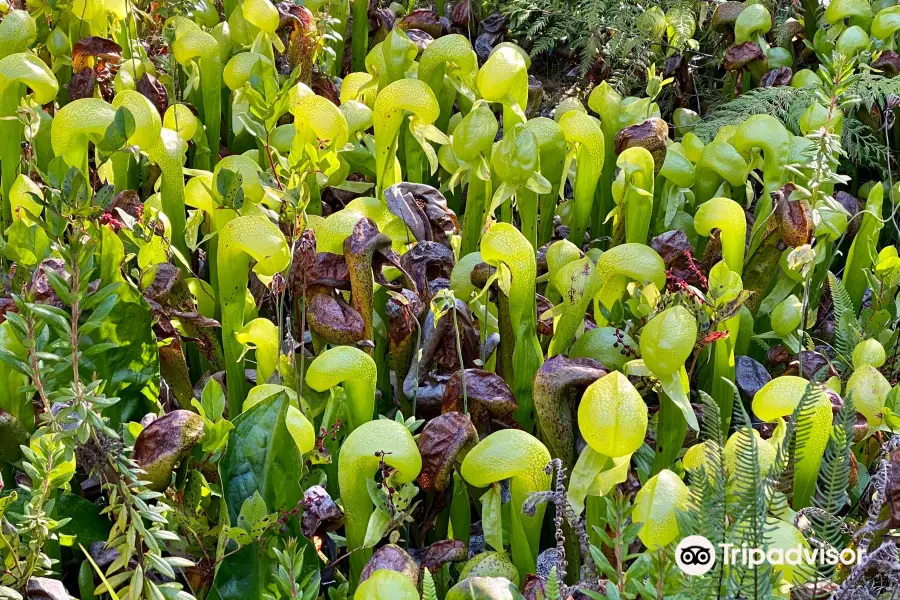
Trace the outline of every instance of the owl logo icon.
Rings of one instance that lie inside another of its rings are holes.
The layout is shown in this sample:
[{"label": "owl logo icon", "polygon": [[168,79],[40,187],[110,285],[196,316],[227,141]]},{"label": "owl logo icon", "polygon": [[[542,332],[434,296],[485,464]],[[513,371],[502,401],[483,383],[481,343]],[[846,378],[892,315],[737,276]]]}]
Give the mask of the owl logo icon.
[{"label": "owl logo icon", "polygon": [[695,535],[683,538],[676,548],[675,555],[677,565],[686,575],[693,576],[703,575],[710,571],[715,564],[716,556],[715,549],[712,543],[705,537]]}]

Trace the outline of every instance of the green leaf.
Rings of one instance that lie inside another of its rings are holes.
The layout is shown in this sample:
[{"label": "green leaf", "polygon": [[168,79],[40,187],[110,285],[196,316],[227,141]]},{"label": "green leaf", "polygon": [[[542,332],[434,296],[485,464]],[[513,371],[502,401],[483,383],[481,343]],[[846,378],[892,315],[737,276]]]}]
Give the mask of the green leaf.
[{"label": "green leaf", "polygon": [[225,395],[220,384],[215,379],[210,378],[204,387],[201,396],[201,403],[206,419],[213,421],[218,421],[223,415],[226,403]]},{"label": "green leaf", "polygon": [[105,576],[103,571],[96,563],[85,548],[83,544],[79,544],[79,547],[87,560],[98,576],[101,580],[103,585],[109,588],[108,592],[112,599],[113,600],[120,600],[119,596],[115,593],[113,586],[109,585],[108,581]]},{"label": "green leaf", "polygon": [[528,189],[538,194],[547,194],[551,192],[552,186],[550,182],[539,172],[535,172],[527,181],[526,186]]},{"label": "green leaf", "polygon": [[62,182],[61,190],[65,201],[70,205],[76,207],[80,207],[84,205],[89,197],[89,192],[87,182],[84,174],[77,168],[73,166],[66,172]]},{"label": "green leaf", "polygon": [[153,409],[148,398],[158,398],[160,379],[159,354],[152,326],[152,316],[150,306],[135,285],[122,277],[121,266],[125,259],[124,246],[116,234],[108,227],[102,227],[99,246],[99,278],[103,287],[117,283],[114,308],[103,321],[102,325],[91,334],[91,342],[95,344],[114,343],[118,349],[95,356],[86,356],[83,366],[86,378],[96,373],[98,378],[105,381],[105,391],[108,396],[120,398],[119,402],[110,408],[104,409],[104,415],[110,419],[110,426],[117,427],[120,423],[135,420]]},{"label": "green leaf", "polygon": [[300,600],[315,600],[319,593],[321,586],[321,574],[317,567],[316,569],[308,573],[301,582],[300,587],[303,591]]},{"label": "green leaf", "polygon": [[467,543],[470,537],[471,519],[470,503],[468,489],[458,472],[453,472],[453,494],[451,502],[450,515],[450,527],[453,539],[461,540]]},{"label": "green leaf", "polygon": [[689,426],[695,431],[699,431],[699,424],[686,392],[684,390],[682,376],[683,369],[666,376],[660,376],[659,379],[664,392],[682,412]]},{"label": "green leaf", "polygon": [[0,348],[0,362],[11,368],[19,373],[30,377],[31,373],[31,369],[28,364],[3,348]]},{"label": "green leaf", "polygon": [[483,533],[485,542],[499,552],[503,552],[503,535],[502,526],[501,493],[498,485],[495,484],[490,487],[486,493],[481,496]]},{"label": "green leaf", "polygon": [[10,464],[14,464],[22,458],[22,453],[21,446],[27,446],[29,443],[29,432],[16,416],[5,412],[0,414],[0,463],[4,461]]},{"label": "green leaf", "polygon": [[265,587],[266,576],[274,566],[267,553],[260,548],[259,544],[254,543],[245,546],[236,552],[226,556],[219,566],[212,588],[209,595],[210,600],[244,600],[252,598],[262,598]]},{"label": "green leaf", "polygon": [[114,292],[117,290],[120,284],[117,282],[113,282],[103,287],[86,298],[82,304],[83,311],[91,310],[95,306],[102,302]]},{"label": "green leaf", "polygon": [[31,309],[34,314],[43,320],[59,333],[64,336],[68,336],[71,332],[71,328],[68,316],[65,312],[58,308],[53,306],[40,304],[31,305]]},{"label": "green leaf", "polygon": [[676,5],[669,10],[666,15],[667,33],[669,44],[676,50],[683,47],[694,35],[696,28],[696,20],[691,9],[678,5]]},{"label": "green leaf", "polygon": [[182,93],[184,97],[190,97],[193,90],[200,90],[200,67],[196,60],[192,60],[185,68],[186,81],[184,89]]},{"label": "green leaf", "polygon": [[258,490],[270,510],[275,511],[295,507],[302,495],[298,483],[301,477],[301,463],[293,441],[286,427],[285,420],[289,401],[286,394],[280,393],[259,403],[233,420],[234,429],[230,434],[227,449],[219,464],[219,470],[223,487],[223,495],[227,504],[230,522],[237,523],[240,506]]},{"label": "green leaf", "polygon": [[227,527],[227,534],[229,539],[235,541],[238,545],[243,546],[247,545],[253,542],[253,541],[247,531],[239,527]]},{"label": "green leaf", "polygon": [[104,137],[100,144],[101,150],[108,154],[120,149],[125,146],[129,138],[134,135],[136,129],[136,125],[134,117],[126,107],[122,106],[117,109],[113,120],[107,128],[105,132]]},{"label": "green leaf", "polygon": [[111,342],[95,343],[91,342],[83,351],[85,356],[95,356],[118,348],[118,344]]},{"label": "green leaf", "polygon": [[[612,566],[607,558],[597,546],[591,545],[591,555],[599,570],[612,582],[616,582],[616,569]],[[601,529],[595,526],[595,529]]]},{"label": "green leaf", "polygon": [[51,269],[44,271],[50,285],[63,302],[70,305],[74,303],[74,298],[69,283],[64,279],[62,275]]},{"label": "green leaf", "polygon": [[199,247],[201,242],[199,241],[200,227],[204,222],[205,218],[205,213],[201,210],[188,211],[188,217],[185,228],[185,242],[189,249],[193,252]]},{"label": "green leaf", "polygon": [[17,493],[14,489],[10,494],[6,496],[0,497],[0,516],[2,516],[10,505],[16,502],[18,497]]},{"label": "green leaf", "polygon": [[250,530],[250,537],[255,540],[259,540],[266,534],[268,529],[278,522],[278,513],[272,513],[262,517],[256,522]]},{"label": "green leaf", "polygon": [[86,322],[79,326],[79,334],[87,334],[102,326],[109,314],[116,305],[118,299],[114,294],[104,299],[96,309],[92,313]]},{"label": "green leaf", "polygon": [[609,457],[595,451],[589,446],[585,446],[578,458],[576,464],[571,473],[569,486],[568,501],[576,514],[581,514],[584,509],[584,502],[591,485],[599,474],[612,465],[612,461]]},{"label": "green leaf", "polygon": [[350,192],[357,194],[363,194],[374,187],[374,183],[361,181],[344,181],[339,184],[331,187],[338,190]]},{"label": "green leaf", "polygon": [[724,306],[729,302],[737,298],[743,289],[742,279],[739,274],[731,271],[724,261],[720,261],[710,270],[709,279],[709,294],[718,308]]},{"label": "green leaf", "polygon": [[107,540],[112,523],[106,516],[101,514],[101,507],[96,504],[76,495],[62,492],[56,500],[55,511],[56,516],[66,516],[71,517],[70,521],[59,529],[60,533],[76,537],[79,544],[89,545],[95,542]]},{"label": "green leaf", "polygon": [[366,533],[362,547],[367,548],[374,547],[384,536],[391,522],[391,518],[389,514],[380,509],[374,510],[369,519]]},{"label": "green leaf", "polygon": [[89,562],[85,560],[81,562],[78,577],[79,591],[81,600],[96,600],[96,595],[93,593],[95,588],[93,577],[93,572]]},{"label": "green leaf", "polygon": [[239,209],[243,206],[244,199],[244,195],[242,187],[243,179],[240,173],[223,167],[216,176],[215,184],[217,193],[220,197],[224,207]]},{"label": "green leaf", "polygon": [[314,426],[306,417],[299,408],[292,405],[288,409],[286,417],[286,425],[300,455],[310,452],[315,448],[316,438]]},{"label": "green leaf", "polygon": [[6,586],[0,585],[0,595],[5,598],[9,598],[11,600],[23,600],[23,597],[19,593],[12,589]]},{"label": "green leaf", "polygon": [[24,266],[34,267],[42,260],[48,257],[50,249],[47,234],[41,229],[35,225],[28,226],[23,220],[17,220],[6,230],[6,239],[0,247],[7,258]]},{"label": "green leaf", "polygon": [[246,530],[250,530],[255,524],[269,514],[264,500],[257,490],[252,497],[245,500],[241,507],[237,522],[237,526]]},{"label": "green leaf", "polygon": [[115,192],[115,187],[107,184],[103,186],[94,194],[93,203],[98,206],[104,209],[109,207],[116,195]]},{"label": "green leaf", "polygon": [[224,445],[228,439],[230,431],[234,429],[234,424],[225,419],[221,419],[210,425],[207,421],[201,450],[208,453],[214,453],[219,451]]},{"label": "green leaf", "polygon": [[264,142],[267,140],[268,132],[263,124],[246,114],[239,114],[238,118],[248,132],[254,137]]},{"label": "green leaf", "polygon": [[659,6],[652,6],[647,10],[642,12],[638,17],[636,21],[636,25],[642,35],[646,35],[651,41],[657,41],[661,39],[666,30],[667,25],[665,13]]},{"label": "green leaf", "polygon": [[267,60],[257,60],[251,68],[250,78],[248,82],[251,89],[261,95],[265,104],[277,97],[279,90],[277,83],[275,70],[271,62]]}]

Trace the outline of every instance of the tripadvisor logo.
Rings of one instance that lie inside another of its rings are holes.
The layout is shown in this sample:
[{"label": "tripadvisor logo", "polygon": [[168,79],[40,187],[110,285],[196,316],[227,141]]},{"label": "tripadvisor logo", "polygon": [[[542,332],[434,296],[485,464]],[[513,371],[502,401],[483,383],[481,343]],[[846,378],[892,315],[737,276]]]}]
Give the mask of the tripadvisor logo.
[{"label": "tripadvisor logo", "polygon": [[[848,548],[840,551],[834,548],[820,549],[813,549],[803,546],[798,546],[786,549],[781,548],[764,549],[723,543],[719,545],[724,565],[739,565],[752,568],[767,562],[771,565],[802,565],[835,566],[839,564],[846,566],[858,565],[862,562],[865,551]],[[682,539],[676,548],[675,557],[677,565],[686,575],[695,576],[704,575],[712,569],[716,561],[716,548],[708,539],[702,536],[693,535]]]},{"label": "tripadvisor logo", "polygon": [[675,551],[675,558],[678,566],[686,575],[697,576],[706,574],[714,566],[716,559],[716,553],[713,544],[704,536],[692,535],[681,540]]}]

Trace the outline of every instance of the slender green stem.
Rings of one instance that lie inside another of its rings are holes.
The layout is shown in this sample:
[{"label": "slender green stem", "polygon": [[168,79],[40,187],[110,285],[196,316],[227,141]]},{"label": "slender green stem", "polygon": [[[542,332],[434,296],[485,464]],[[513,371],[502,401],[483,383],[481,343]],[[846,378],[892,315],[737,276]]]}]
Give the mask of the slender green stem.
[{"label": "slender green stem", "polygon": [[534,192],[525,188],[521,188],[517,193],[517,203],[520,220],[520,227],[523,234],[536,250],[538,246],[538,195]]},{"label": "slender green stem", "polygon": [[19,101],[20,85],[14,83],[6,86],[0,95],[0,116],[5,117],[0,123],[0,173],[2,173],[2,192],[3,196],[2,217],[0,221],[0,230],[5,231],[12,221],[11,208],[9,196],[10,190],[17,176],[20,164],[21,152],[20,142],[22,134],[22,124],[15,117]]},{"label": "slender green stem", "polygon": [[501,205],[500,208],[499,221],[505,223],[512,223],[512,206],[511,201],[508,200]]},{"label": "slender green stem", "polygon": [[656,449],[651,474],[654,475],[667,468],[673,463],[681,449],[687,432],[687,423],[681,410],[665,393],[659,392],[660,407],[657,418],[658,423]]},{"label": "slender green stem", "polygon": [[615,154],[611,160],[606,160],[607,163],[611,162],[612,164],[605,164],[601,173],[595,201],[592,212],[591,221],[591,235],[593,239],[610,235],[610,231],[611,223],[604,223],[606,217],[615,205],[611,189],[615,171]]},{"label": "slender green stem", "polygon": [[405,167],[405,177],[404,181],[411,183],[426,183],[427,173],[425,166],[425,158],[419,144],[409,129],[406,128],[401,130],[400,149],[404,157]]},{"label": "slender green stem", "polygon": [[594,526],[602,528],[606,520],[606,509],[604,501],[602,497],[592,496],[588,495],[585,500],[585,524],[591,543],[599,548],[603,545],[602,537],[595,531]]},{"label": "slender green stem", "polygon": [[550,193],[541,195],[539,201],[539,208],[540,218],[537,243],[536,247],[542,246],[549,242],[552,238],[554,226],[554,220],[557,204],[559,182],[553,182],[553,187]]},{"label": "slender green stem", "polygon": [[469,183],[467,187],[467,195],[464,220],[462,242],[461,257],[477,250],[481,235],[481,229],[483,225],[483,214],[487,199],[491,193],[491,182],[478,179],[474,174],[470,173]]},{"label": "slender green stem", "polygon": [[351,72],[363,72],[366,70],[365,65],[365,59],[368,52],[369,37],[368,0],[352,0],[352,27]]}]

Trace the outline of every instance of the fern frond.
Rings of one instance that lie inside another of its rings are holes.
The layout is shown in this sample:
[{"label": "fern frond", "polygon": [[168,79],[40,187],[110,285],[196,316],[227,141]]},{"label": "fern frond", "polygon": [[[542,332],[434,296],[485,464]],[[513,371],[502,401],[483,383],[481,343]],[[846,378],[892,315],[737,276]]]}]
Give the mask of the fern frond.
[{"label": "fern frond", "polygon": [[666,19],[667,25],[670,29],[670,33],[674,34],[669,36],[669,44],[673,49],[681,50],[694,35],[696,28],[696,19],[694,13],[694,8],[692,4],[680,2],[669,9],[666,13]]},{"label": "fern frond", "polygon": [[585,74],[593,65],[597,58],[598,50],[596,40],[590,39],[580,53],[579,70],[580,74]]},{"label": "fern frond", "polygon": [[[815,433],[816,413],[825,393],[821,385],[810,382],[807,386],[803,396],[792,416],[793,430],[793,448],[792,459],[795,464],[801,462],[810,448],[809,440]],[[795,488],[794,493],[798,493]]]},{"label": "fern frond", "polygon": [[769,509],[773,515],[782,516],[788,514],[790,509],[790,493],[793,489],[795,465],[802,456],[802,449],[813,430],[812,417],[824,392],[819,385],[809,384],[790,418],[783,423],[784,433],[780,443],[776,447],[776,456],[771,469],[766,477],[767,494],[769,498]]},{"label": "fern frond", "polygon": [[[690,521],[690,531],[711,541],[717,553],[716,562],[712,570],[703,576],[686,578],[687,593],[690,597],[703,598],[721,597],[720,589],[723,573],[724,563],[720,545],[726,542],[727,517],[726,510],[726,485],[724,467],[724,435],[721,429],[721,418],[718,404],[706,392],[700,391],[699,395],[703,408],[700,434],[704,442],[705,453],[703,465],[690,477],[691,501],[689,513]],[[682,521],[687,524],[688,518],[684,517],[679,522],[679,530],[684,531]]]},{"label": "fern frond", "polygon": [[723,447],[725,442],[725,432],[722,431],[721,412],[717,402],[705,392],[701,390],[699,394],[703,408],[703,416],[700,431],[702,438],[706,441],[713,442],[720,447]]},{"label": "fern frond", "polygon": [[827,275],[832,296],[836,319],[839,321],[846,312],[854,312],[853,303],[848,293],[842,283],[830,270]]},{"label": "fern frond", "polygon": [[894,95],[900,95],[900,82],[892,78],[888,78],[871,71],[862,70],[858,78],[848,90],[848,95],[859,98],[861,105],[870,110],[876,105],[881,108],[884,108],[888,97]]},{"label": "fern frond", "polygon": [[848,491],[851,462],[850,452],[853,441],[856,411],[852,395],[849,393],[835,419],[833,434],[829,440],[820,470],[812,505],[820,511],[814,511],[809,515],[813,530],[818,538],[833,547],[839,549],[844,547],[843,541],[844,535],[841,527],[842,521],[837,515],[850,501]]},{"label": "fern frond", "polygon": [[429,569],[425,568],[424,571],[423,581],[422,600],[438,600],[435,584]]},{"label": "fern frond", "polygon": [[[736,457],[727,499],[727,511],[733,518],[734,525],[729,533],[728,539],[737,547],[746,546],[767,551],[771,530],[767,520],[769,491],[766,474],[762,473],[759,458],[759,442],[739,395],[735,386],[733,416],[736,429]],[[771,592],[774,575],[772,567],[767,561],[757,567],[742,567],[732,568],[729,573],[729,598],[733,594],[754,598],[767,597]]]},{"label": "fern frond", "polygon": [[841,138],[841,145],[845,151],[848,160],[854,165],[867,165],[876,168],[882,173],[882,177],[887,178],[888,173],[887,169],[889,150],[882,140],[874,134],[872,129],[853,115],[848,115],[844,120]]},{"label": "fern frond", "polygon": [[754,343],[761,348],[764,352],[768,352],[770,346],[765,340],[757,336],[751,337],[751,343]]},{"label": "fern frond", "polygon": [[546,600],[562,600],[556,566],[553,566],[548,576],[547,582],[545,586],[545,591],[544,595]]},{"label": "fern frond", "polygon": [[830,270],[827,275],[833,303],[836,328],[835,333],[835,349],[845,368],[850,366],[849,358],[859,336],[858,332],[859,326],[851,298],[842,283]]},{"label": "fern frond", "polygon": [[777,118],[795,134],[799,134],[799,117],[815,100],[812,90],[787,87],[770,87],[751,90],[734,99],[719,106],[705,116],[694,129],[694,133],[706,142],[711,141],[722,127],[741,124],[752,115],[761,114],[768,114]]}]

